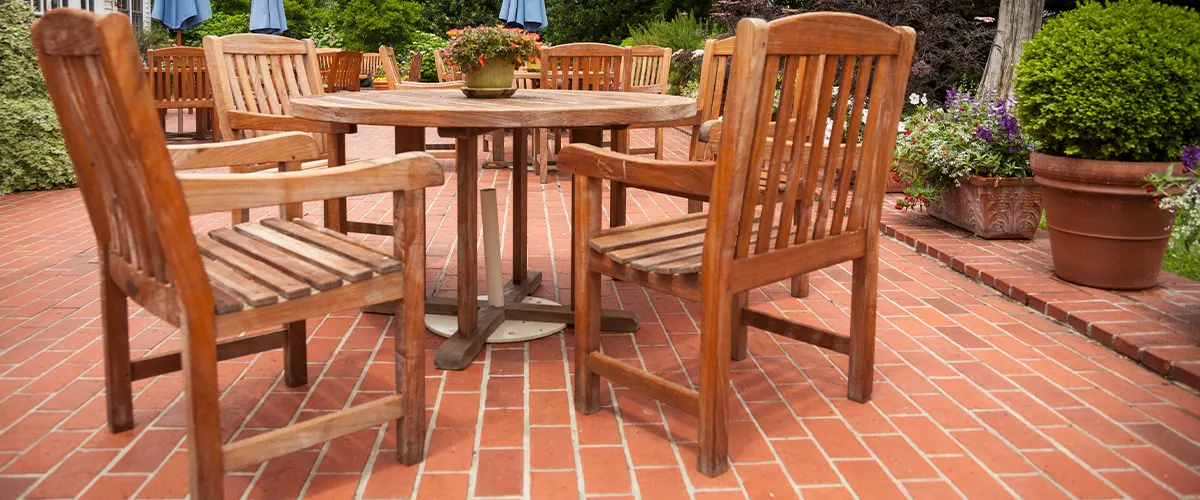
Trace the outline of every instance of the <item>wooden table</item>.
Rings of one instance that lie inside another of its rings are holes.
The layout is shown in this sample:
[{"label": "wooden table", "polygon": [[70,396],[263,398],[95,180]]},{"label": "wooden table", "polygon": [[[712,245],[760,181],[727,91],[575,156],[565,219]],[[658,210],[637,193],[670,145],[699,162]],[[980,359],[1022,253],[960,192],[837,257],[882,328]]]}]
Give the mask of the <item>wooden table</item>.
[{"label": "wooden table", "polygon": [[[291,100],[291,115],[306,119],[347,124],[395,126],[396,152],[424,151],[425,127],[437,128],[440,136],[455,138],[457,147],[458,231],[458,295],[456,299],[429,298],[426,304],[428,313],[458,316],[458,331],[436,352],[435,365],[443,369],[464,369],[482,348],[487,337],[505,318],[574,324],[574,311],[568,306],[538,306],[518,303],[541,285],[541,273],[527,270],[527,174],[518,168],[513,175],[513,278],[505,287],[505,307],[493,307],[477,299],[478,187],[478,136],[496,129],[514,129],[514,161],[523,166],[529,152],[525,136],[531,128],[569,128],[572,142],[600,145],[603,130],[625,128],[632,124],[677,120],[695,116],[695,100],[676,96],[630,93],[547,90],[520,90],[509,99],[468,99],[458,90],[408,90],[302,97]],[[390,226],[346,220],[344,209],[326,224],[341,231],[391,235]],[[602,311],[602,330],[632,332],[638,329],[637,313],[621,311]]]}]

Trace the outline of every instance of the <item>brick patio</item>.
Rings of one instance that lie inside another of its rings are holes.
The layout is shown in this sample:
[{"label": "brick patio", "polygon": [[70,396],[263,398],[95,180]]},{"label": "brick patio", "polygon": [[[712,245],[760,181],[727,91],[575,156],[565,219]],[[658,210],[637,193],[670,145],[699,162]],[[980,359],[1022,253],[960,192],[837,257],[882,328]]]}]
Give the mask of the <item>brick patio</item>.
[{"label": "brick patio", "polygon": [[[1056,320],[1057,310],[1088,318],[1033,293],[1013,294],[1019,283],[989,271],[950,231],[906,226],[888,209],[889,230],[916,245],[883,239],[875,396],[866,406],[845,399],[845,357],[752,330],[749,358],[733,364],[731,472],[715,480],[695,474],[695,420],[620,388],[605,390],[605,409],[590,417],[575,413],[569,396],[572,331],[527,344],[492,346],[464,372],[427,372],[430,429],[427,461],[409,469],[394,461],[392,432],[380,429],[364,431],[230,475],[226,483],[230,498],[459,498],[474,497],[591,498],[927,498],[986,497],[1170,498],[1200,495],[1200,397]],[[0,197],[0,498],[181,498],[187,489],[179,376],[170,375],[134,384],[136,430],[113,436],[104,427],[102,367],[93,236],[76,189]],[[389,317],[348,312],[310,320],[310,385],[293,391],[282,384],[279,352],[220,363],[225,435],[241,438],[391,391],[391,340],[383,336]],[[603,351],[662,374],[698,374],[698,305],[622,284],[605,283],[606,306],[640,311],[641,332],[603,336]],[[568,287],[568,182],[563,175],[547,185],[530,182],[530,265],[547,279],[537,296],[561,298]],[[781,283],[752,293],[754,306],[844,331],[849,321],[848,265],[813,275],[811,297],[794,300]],[[454,295],[455,191],[451,168],[445,186],[427,192],[429,291],[445,297]],[[174,349],[180,341],[174,329],[140,311],[130,321],[134,356]],[[629,216],[635,222],[683,213],[679,199],[633,190]],[[1196,284],[1168,277],[1170,298],[1185,310],[1161,310],[1196,337]],[[350,156],[373,156],[392,150],[391,130],[364,126],[350,141]],[[352,199],[351,219],[374,220],[390,217],[385,195]],[[979,282],[922,253],[990,272],[994,279]],[[480,184],[507,193],[511,171],[485,170]],[[195,217],[197,231],[226,225],[226,216]],[[668,130],[672,156],[682,156],[684,136]],[[1121,294],[1109,304],[1149,303]],[[307,204],[309,218],[319,220],[318,204]],[[1088,319],[1092,336],[1103,319]],[[431,350],[441,339],[427,335]],[[1005,255],[1021,254],[1004,243]]]}]

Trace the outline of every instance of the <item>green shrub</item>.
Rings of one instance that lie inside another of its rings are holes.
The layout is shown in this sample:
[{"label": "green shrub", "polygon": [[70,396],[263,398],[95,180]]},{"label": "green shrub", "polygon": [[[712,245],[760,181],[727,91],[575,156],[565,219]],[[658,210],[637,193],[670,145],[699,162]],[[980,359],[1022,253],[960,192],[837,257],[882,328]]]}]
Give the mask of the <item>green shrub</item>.
[{"label": "green shrub", "polygon": [[421,27],[423,31],[443,36],[450,29],[497,24],[502,0],[419,0],[422,10],[423,21]]},{"label": "green shrub", "polygon": [[663,13],[657,10],[657,0],[546,0],[548,24],[538,32],[544,41],[558,45],[576,42],[596,42],[617,44],[630,35],[630,28],[658,17],[663,17]]},{"label": "green shrub", "polygon": [[185,30],[183,36],[185,45],[198,47],[202,46],[202,41],[205,36],[223,36],[233,34],[249,32],[249,11],[241,13],[214,12],[213,17],[203,22],[193,30]]},{"label": "green shrub", "polygon": [[75,182],[73,169],[62,140],[62,133],[38,66],[29,29],[34,21],[33,11],[27,2],[0,2],[0,194],[22,191],[70,186]]},{"label": "green shrub", "polygon": [[173,45],[175,40],[172,34],[159,22],[153,21],[149,29],[135,29],[135,37],[141,56],[145,60],[147,52],[153,49],[157,49]]},{"label": "green shrub", "polygon": [[376,51],[380,45],[397,46],[405,46],[409,44],[417,26],[421,21],[421,5],[403,0],[341,0],[332,17],[344,41],[345,48],[367,52]]},{"label": "green shrub", "polygon": [[407,63],[413,53],[422,53],[420,80],[426,82],[438,82],[435,57],[433,52],[446,46],[447,41],[436,34],[418,31],[413,34],[412,40],[408,46],[401,49],[408,56],[401,61],[400,68],[407,68]]},{"label": "green shrub", "polygon": [[1027,134],[1040,143],[1039,152],[1098,160],[1169,161],[1178,158],[1183,145],[1200,138],[1200,15],[1191,9],[1154,4],[1149,0],[1128,0],[1107,4],[1089,3],[1049,21],[1026,46],[1015,76],[1018,115]]},{"label": "green shrub", "polygon": [[689,15],[681,14],[669,21],[662,18],[655,19],[633,28],[629,37],[622,41],[622,46],[653,45],[670,48],[676,50],[689,50],[702,49],[706,40],[719,34],[720,30],[715,24]]}]

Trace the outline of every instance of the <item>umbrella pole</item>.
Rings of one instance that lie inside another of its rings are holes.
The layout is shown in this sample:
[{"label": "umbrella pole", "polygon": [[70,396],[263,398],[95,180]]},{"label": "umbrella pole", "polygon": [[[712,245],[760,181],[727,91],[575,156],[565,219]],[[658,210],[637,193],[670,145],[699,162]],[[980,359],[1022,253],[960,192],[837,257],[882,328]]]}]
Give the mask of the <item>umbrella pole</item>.
[{"label": "umbrella pole", "polygon": [[176,33],[176,45],[178,46],[182,46],[182,30],[177,28]]}]

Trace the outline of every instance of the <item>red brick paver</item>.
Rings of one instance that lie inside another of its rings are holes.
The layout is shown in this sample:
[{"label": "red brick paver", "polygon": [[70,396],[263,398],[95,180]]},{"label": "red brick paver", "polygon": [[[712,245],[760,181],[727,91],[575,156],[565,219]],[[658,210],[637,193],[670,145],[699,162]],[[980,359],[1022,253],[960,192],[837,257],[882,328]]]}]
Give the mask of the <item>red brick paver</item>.
[{"label": "red brick paver", "polygon": [[[591,416],[577,414],[570,399],[572,331],[527,344],[491,346],[463,372],[442,372],[428,365],[429,458],[416,468],[402,467],[394,459],[394,435],[389,428],[368,430],[227,475],[229,498],[458,498],[494,496],[541,498],[741,498],[1172,497],[1200,495],[1200,397],[1024,305],[893,239],[883,239],[875,396],[866,406],[847,401],[845,390],[846,357],[752,329],[749,358],[732,364],[731,471],[716,479],[694,472],[696,420],[624,389],[605,386],[603,410]],[[76,189],[0,197],[0,498],[179,498],[187,494],[180,379],[172,374],[134,384],[137,428],[114,436],[104,426],[94,239]],[[388,317],[346,312],[309,320],[310,385],[294,390],[281,383],[281,356],[277,351],[221,363],[222,419],[227,437],[240,438],[387,393],[392,381]],[[699,364],[698,305],[621,283],[604,282],[604,305],[640,311],[644,327],[636,334],[604,334],[603,351],[675,380],[695,380]],[[569,182],[563,175],[547,185],[530,182],[530,264],[546,276],[539,297],[563,298],[567,289]],[[780,283],[751,295],[753,306],[844,330],[848,321],[850,269],[841,265],[812,275],[813,295],[794,299]],[[427,192],[430,291],[447,297],[455,292],[455,187],[449,167],[447,184]],[[177,348],[178,333],[143,311],[131,309],[134,356]],[[682,213],[679,199],[633,190],[630,219],[647,220]],[[350,142],[352,156],[378,155],[392,148],[389,130],[365,126]],[[387,195],[353,198],[352,219],[388,219]],[[511,172],[485,170],[480,185],[507,191]],[[194,218],[197,231],[226,225],[225,214]],[[681,156],[683,137],[669,131],[671,155]],[[309,218],[319,218],[318,204],[307,205]],[[370,236],[367,241],[384,247],[386,239]],[[430,350],[441,339],[427,335]]]},{"label": "red brick paver", "polygon": [[1060,322],[1110,348],[1140,362],[1147,367],[1194,389],[1200,389],[1200,283],[1163,271],[1156,287],[1142,291],[1109,291],[1073,284],[1054,276],[1047,231],[1039,231],[1033,241],[988,241],[977,238],[958,228],[916,212],[903,212],[886,206],[883,220],[886,234],[1021,303]]}]

